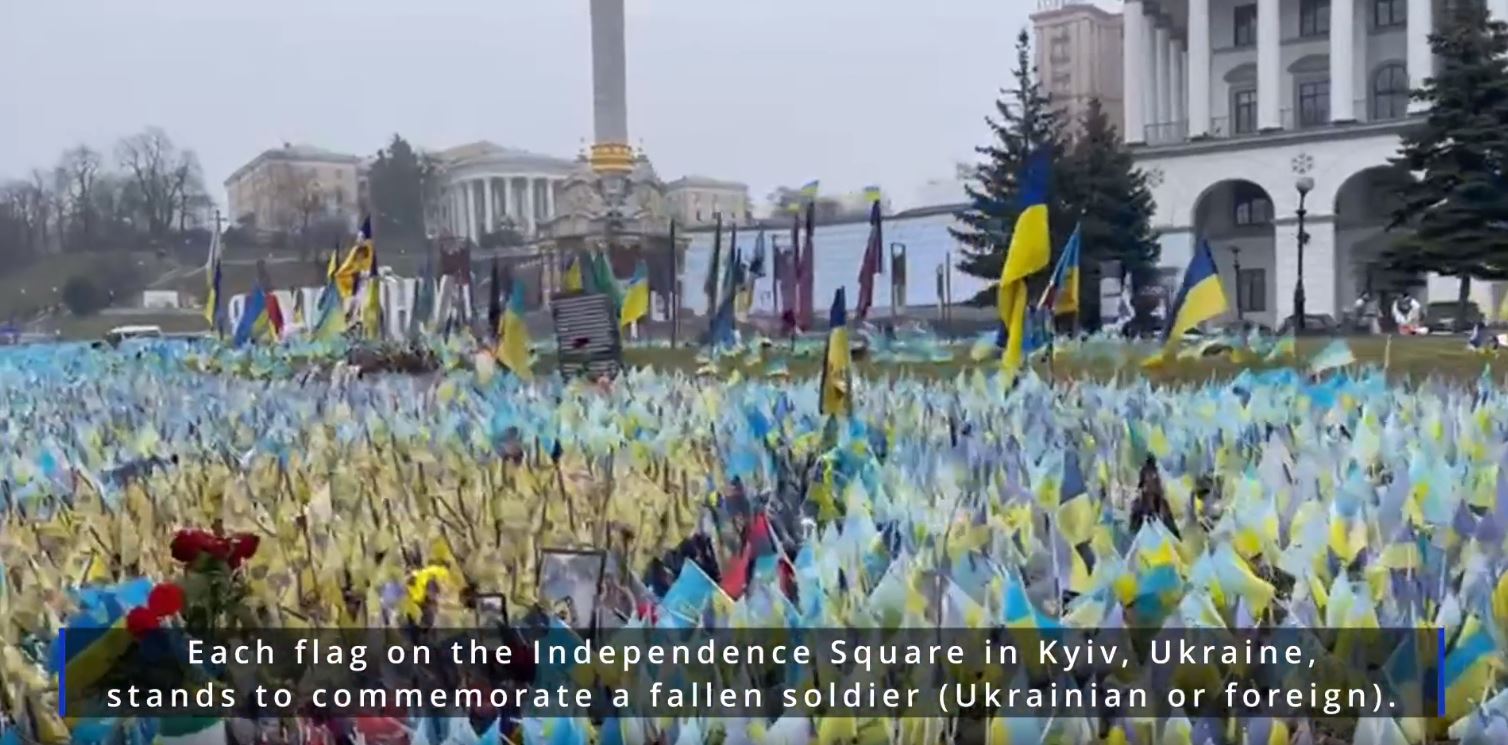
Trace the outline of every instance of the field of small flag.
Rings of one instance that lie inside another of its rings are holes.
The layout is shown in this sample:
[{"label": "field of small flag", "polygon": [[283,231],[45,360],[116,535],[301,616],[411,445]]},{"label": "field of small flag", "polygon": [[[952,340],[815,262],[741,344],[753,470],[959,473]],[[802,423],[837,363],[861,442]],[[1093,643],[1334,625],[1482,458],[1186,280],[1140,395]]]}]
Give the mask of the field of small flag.
[{"label": "field of small flag", "polygon": [[[789,627],[838,628],[879,623],[1093,627],[1236,628],[1282,622],[1343,627],[1442,626],[1451,642],[1446,719],[1369,719],[1361,733],[1329,722],[1275,719],[1241,722],[1068,718],[1011,721],[1011,741],[1241,743],[1317,742],[1324,732],[1409,744],[1448,734],[1484,743],[1508,724],[1508,695],[1497,694],[1508,647],[1508,562],[1503,539],[1508,521],[1508,409],[1487,355],[1456,339],[1206,340],[1147,365],[1156,349],[1096,338],[1026,352],[1030,364],[1013,378],[999,374],[1000,349],[990,338],[955,346],[913,331],[879,341],[852,328],[838,297],[828,319],[844,333],[795,344],[749,340],[714,354],[638,345],[627,350],[631,369],[616,381],[559,380],[544,354],[440,344],[435,369],[422,375],[304,374],[325,363],[315,347],[265,346],[198,348],[156,341],[113,350],[69,344],[0,350],[0,689],[1,743],[220,742],[251,723],[137,720],[62,720],[57,717],[58,629],[119,627],[123,645],[144,627],[193,625],[204,600],[196,552],[211,551],[243,590],[231,606],[278,626],[467,625],[466,594],[501,594],[512,608],[554,607],[537,574],[546,548],[591,546],[608,552],[632,601],[612,624],[660,623],[671,597],[682,623],[717,628],[751,623],[783,596]],[[834,732],[859,727],[871,742],[911,742],[914,727],[929,728],[928,742],[974,741],[946,722],[846,721],[793,710],[762,720],[599,720],[436,721],[427,713],[347,724],[397,743],[624,742],[630,730],[676,742],[850,742]],[[948,601],[919,615],[922,577],[942,577]],[[1139,519],[1151,468],[1166,520]],[[66,663],[69,677],[106,674],[97,655]]]}]

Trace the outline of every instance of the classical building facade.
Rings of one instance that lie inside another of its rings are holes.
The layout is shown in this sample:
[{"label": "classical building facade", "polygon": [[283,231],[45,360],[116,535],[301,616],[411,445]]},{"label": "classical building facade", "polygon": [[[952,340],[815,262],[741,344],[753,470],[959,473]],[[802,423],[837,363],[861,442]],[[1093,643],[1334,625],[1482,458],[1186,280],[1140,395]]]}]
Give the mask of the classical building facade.
[{"label": "classical building facade", "polygon": [[[1430,294],[1454,298],[1454,285],[1436,278],[1388,277],[1378,259],[1394,237],[1386,231],[1398,182],[1412,177],[1388,165],[1398,148],[1400,133],[1417,113],[1408,94],[1431,74],[1433,62],[1428,41],[1438,9],[1428,0],[1127,0],[1124,5],[1124,131],[1140,167],[1147,173],[1156,203],[1155,228],[1161,233],[1162,261],[1173,276],[1186,265],[1197,240],[1209,241],[1232,304],[1239,303],[1245,318],[1275,325],[1292,314],[1299,270],[1299,208],[1306,210],[1302,273],[1306,313],[1340,315],[1365,291],[1384,293],[1424,278]],[[1493,0],[1495,14],[1502,15],[1508,2]],[[1489,303],[1484,285],[1478,302]]]},{"label": "classical building facade", "polygon": [[483,141],[433,153],[442,168],[442,182],[429,211],[446,234],[475,241],[506,226],[531,239],[539,235],[539,226],[555,218],[557,201],[562,183],[579,167],[574,161],[501,146]]},{"label": "classical building facade", "polygon": [[309,145],[284,144],[283,147],[266,150],[238,169],[225,182],[230,220],[261,230],[291,230],[302,224],[305,217],[322,218],[337,216],[354,222],[361,209],[358,172],[361,164],[360,157],[333,152]]},{"label": "classical building facade", "polygon": [[1036,42],[1035,51],[1038,78],[1072,123],[1080,121],[1091,100],[1098,98],[1110,121],[1119,125],[1122,115],[1122,17],[1087,2],[1072,0],[1040,0],[1037,11],[1031,16]]},{"label": "classical building facade", "polygon": [[749,197],[747,185],[739,182],[724,181],[701,176],[688,176],[666,183],[666,196],[671,215],[679,224],[687,226],[701,226],[713,224],[718,213],[722,214],[725,220],[745,221],[750,218],[752,208]]}]

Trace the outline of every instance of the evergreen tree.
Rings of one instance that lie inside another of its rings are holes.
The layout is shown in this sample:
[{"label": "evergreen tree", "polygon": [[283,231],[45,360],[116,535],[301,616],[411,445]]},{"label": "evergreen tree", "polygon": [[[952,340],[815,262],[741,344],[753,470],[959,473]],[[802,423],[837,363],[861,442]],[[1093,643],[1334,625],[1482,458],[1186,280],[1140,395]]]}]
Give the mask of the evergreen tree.
[{"label": "evergreen tree", "polygon": [[[1079,215],[1072,207],[1074,183],[1065,152],[1061,115],[1053,109],[1049,98],[1036,82],[1029,37],[1024,29],[1018,37],[1014,89],[1004,90],[995,105],[996,115],[985,119],[995,137],[992,143],[975,149],[984,158],[977,170],[976,183],[966,186],[971,205],[957,216],[965,227],[950,231],[963,245],[964,254],[958,268],[972,276],[998,281],[1020,209],[1018,200],[1019,182],[1030,154],[1044,147],[1053,165],[1049,186],[1049,215],[1054,257],[1062,249]],[[992,287],[971,298],[970,304],[987,305],[995,302],[996,290]],[[1047,270],[1031,277],[1034,297],[1047,280]]]},{"label": "evergreen tree", "polygon": [[1080,274],[1081,320],[1087,328],[1097,327],[1099,319],[1099,272],[1101,261],[1117,261],[1132,274],[1133,286],[1144,286],[1155,273],[1161,247],[1151,227],[1154,205],[1145,174],[1137,168],[1097,98],[1093,99],[1081,118],[1079,132],[1072,145],[1069,161],[1075,177],[1081,232]]},{"label": "evergreen tree", "polygon": [[426,235],[424,216],[424,182],[428,175],[425,162],[401,136],[395,134],[390,145],[378,153],[369,175],[371,205],[367,206],[372,212],[374,234],[382,243],[401,242],[422,242]]},{"label": "evergreen tree", "polygon": [[1489,19],[1483,3],[1469,0],[1452,3],[1450,19],[1429,40],[1437,62],[1436,74],[1411,96],[1431,107],[1423,121],[1404,136],[1395,165],[1423,176],[1399,190],[1400,204],[1389,227],[1411,230],[1385,252],[1383,259],[1390,269],[1407,273],[1435,272],[1460,278],[1457,318],[1464,318],[1470,279],[1508,279],[1508,192],[1502,178],[1508,156],[1508,25]]}]

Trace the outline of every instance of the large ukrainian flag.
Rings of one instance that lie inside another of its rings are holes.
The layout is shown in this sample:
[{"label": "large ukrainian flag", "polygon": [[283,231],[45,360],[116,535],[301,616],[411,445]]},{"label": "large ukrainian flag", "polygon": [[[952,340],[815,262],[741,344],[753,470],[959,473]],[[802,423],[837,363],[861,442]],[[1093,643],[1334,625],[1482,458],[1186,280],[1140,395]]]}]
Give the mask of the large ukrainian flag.
[{"label": "large ukrainian flag", "polygon": [[373,273],[373,267],[375,258],[370,219],[369,217],[364,220],[358,235],[357,243],[353,247],[342,265],[335,274],[338,289],[343,300],[350,297],[354,292],[356,283],[359,278]]},{"label": "large ukrainian flag", "polygon": [[518,377],[526,382],[532,379],[532,370],[530,366],[530,341],[527,326],[525,322],[524,285],[521,279],[515,278],[510,294],[508,304],[500,323],[499,337],[495,354],[496,358]]},{"label": "large ukrainian flag", "polygon": [[628,285],[624,298],[620,316],[620,327],[625,328],[636,323],[648,314],[650,305],[650,297],[647,266],[642,260],[637,263],[635,272]]},{"label": "large ukrainian flag", "polygon": [[846,319],[846,301],[844,287],[836,290],[830,312],[830,330],[821,378],[821,390],[820,413],[824,415],[844,415],[851,411],[850,382],[851,354]]},{"label": "large ukrainian flag", "polygon": [[1049,309],[1053,316],[1077,314],[1080,307],[1080,259],[1081,227],[1076,226],[1065,247],[1055,268],[1048,287],[1039,303],[1039,307]]},{"label": "large ukrainian flag", "polygon": [[1039,148],[1029,159],[1022,183],[1021,208],[1002,269],[997,295],[999,313],[1008,333],[1002,364],[1006,371],[1013,372],[1021,366],[1023,359],[1027,312],[1027,293],[1026,278],[1046,267],[1050,260],[1051,250],[1047,201],[1049,163],[1047,151]]},{"label": "large ukrainian flag", "polygon": [[1174,302],[1172,319],[1164,334],[1163,355],[1181,340],[1184,333],[1205,321],[1219,316],[1227,311],[1228,307],[1215,263],[1208,243],[1201,240],[1186,271],[1182,286]]}]

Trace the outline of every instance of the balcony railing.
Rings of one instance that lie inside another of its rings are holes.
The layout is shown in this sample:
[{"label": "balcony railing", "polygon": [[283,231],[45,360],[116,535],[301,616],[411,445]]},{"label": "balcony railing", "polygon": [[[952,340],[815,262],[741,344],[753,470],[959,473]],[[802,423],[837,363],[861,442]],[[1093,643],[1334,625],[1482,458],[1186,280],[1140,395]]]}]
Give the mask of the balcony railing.
[{"label": "balcony railing", "polygon": [[[1241,120],[1227,115],[1210,118],[1208,130],[1203,133],[1198,133],[1199,139],[1229,139],[1255,137],[1263,133],[1259,120],[1252,118]],[[1189,140],[1192,133],[1188,121],[1146,125],[1145,130],[1146,144],[1150,146],[1178,144]],[[1311,121],[1304,120],[1299,111],[1293,108],[1282,109],[1279,113],[1279,131],[1321,130],[1338,125],[1330,121],[1330,112],[1326,106],[1324,111],[1316,112],[1316,118]],[[1373,117],[1373,101],[1363,98],[1353,101],[1353,115],[1357,123],[1400,121],[1407,115],[1381,117]]]},{"label": "balcony railing", "polygon": [[1150,145],[1158,145],[1171,144],[1188,140],[1188,130],[1187,121],[1178,121],[1147,125],[1145,129],[1146,142]]}]

